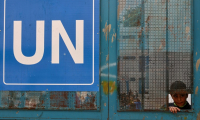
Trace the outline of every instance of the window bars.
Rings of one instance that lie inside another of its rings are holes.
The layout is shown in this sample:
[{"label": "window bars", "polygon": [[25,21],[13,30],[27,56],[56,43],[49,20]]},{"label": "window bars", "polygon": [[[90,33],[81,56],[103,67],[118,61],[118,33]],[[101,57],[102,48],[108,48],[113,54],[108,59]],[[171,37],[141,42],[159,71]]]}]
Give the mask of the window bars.
[{"label": "window bars", "polygon": [[161,110],[162,106],[167,104],[170,85],[176,81],[181,81],[185,83],[188,90],[191,94],[193,81],[192,76],[192,35],[191,30],[192,19],[191,15],[192,9],[191,0],[119,0],[119,18],[118,22],[119,26],[118,47],[118,88],[119,102],[118,111],[135,111],[140,110],[144,111],[155,110]]}]

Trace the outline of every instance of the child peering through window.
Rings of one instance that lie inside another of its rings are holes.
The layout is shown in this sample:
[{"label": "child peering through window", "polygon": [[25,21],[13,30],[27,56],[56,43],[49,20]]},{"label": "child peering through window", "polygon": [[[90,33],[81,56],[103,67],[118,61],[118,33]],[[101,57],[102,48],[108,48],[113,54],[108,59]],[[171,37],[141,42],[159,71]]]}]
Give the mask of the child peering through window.
[{"label": "child peering through window", "polygon": [[186,87],[185,83],[184,83],[181,81],[176,81],[172,83],[170,87],[170,94],[174,102],[175,103],[170,103],[168,104],[169,108],[170,111],[174,113],[178,113],[176,112],[179,111],[182,109],[191,109],[191,105],[187,102],[188,92],[186,89]]}]

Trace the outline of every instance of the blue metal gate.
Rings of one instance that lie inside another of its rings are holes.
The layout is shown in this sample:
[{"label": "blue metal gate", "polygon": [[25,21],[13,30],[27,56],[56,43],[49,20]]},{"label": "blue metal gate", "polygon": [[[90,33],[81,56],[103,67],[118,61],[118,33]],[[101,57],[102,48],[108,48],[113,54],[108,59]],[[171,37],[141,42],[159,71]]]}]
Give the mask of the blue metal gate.
[{"label": "blue metal gate", "polygon": [[[109,9],[108,24],[110,27],[110,33],[108,38],[109,42],[109,83],[111,84],[116,83],[117,90],[109,94],[109,118],[114,120],[121,119],[144,120],[148,119],[150,120],[157,119],[166,120],[173,119],[177,120],[188,119],[194,120],[199,118],[199,105],[198,88],[199,84],[198,79],[199,56],[198,52],[198,38],[199,36],[198,31],[199,27],[198,22],[198,11],[199,0],[145,0],[110,0],[108,3]],[[182,110],[176,114],[171,113],[166,106],[170,100],[170,85],[175,81],[181,81],[185,83],[187,87],[186,88],[191,96],[190,100],[192,108],[191,110]],[[113,88],[108,89],[112,90]]]},{"label": "blue metal gate", "polygon": [[[199,47],[200,43],[198,39],[200,37],[199,30],[200,10],[198,6],[200,2],[199,0],[111,0],[100,0],[101,11],[100,20],[100,78],[100,92],[81,91],[75,92],[48,92],[40,91],[36,92],[30,91],[1,91],[0,106],[1,110],[0,115],[0,119],[70,119],[74,120],[78,119],[89,120],[87,119],[118,120],[167,120],[171,119],[178,120],[200,120],[200,107],[198,87],[200,84],[199,79],[200,51]],[[181,80],[186,83],[187,89],[190,90],[192,110],[184,110],[175,114],[169,112],[168,108],[161,109],[163,105],[168,104],[169,99],[168,97],[170,84],[177,80]],[[1,30],[0,35],[2,35]]]}]

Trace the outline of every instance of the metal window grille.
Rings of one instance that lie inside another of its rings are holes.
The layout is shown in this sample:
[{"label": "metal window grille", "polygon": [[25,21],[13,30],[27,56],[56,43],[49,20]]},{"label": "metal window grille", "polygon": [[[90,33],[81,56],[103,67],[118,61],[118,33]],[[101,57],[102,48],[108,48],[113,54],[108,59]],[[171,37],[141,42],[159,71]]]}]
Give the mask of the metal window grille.
[{"label": "metal window grille", "polygon": [[119,0],[119,5],[118,9],[119,13],[119,18],[118,22],[119,26],[118,47],[118,72],[119,104],[118,109],[119,111],[156,110],[162,110],[162,106],[168,104],[168,96],[171,84],[176,81],[183,81],[186,85],[186,90],[192,93],[192,40],[191,26],[192,20],[191,14],[192,10],[192,0]]},{"label": "metal window grille", "polygon": [[52,92],[46,91],[1,91],[0,94],[0,108],[3,109],[36,109],[55,110],[99,110],[99,94],[96,92],[76,92],[56,91],[50,91]]}]

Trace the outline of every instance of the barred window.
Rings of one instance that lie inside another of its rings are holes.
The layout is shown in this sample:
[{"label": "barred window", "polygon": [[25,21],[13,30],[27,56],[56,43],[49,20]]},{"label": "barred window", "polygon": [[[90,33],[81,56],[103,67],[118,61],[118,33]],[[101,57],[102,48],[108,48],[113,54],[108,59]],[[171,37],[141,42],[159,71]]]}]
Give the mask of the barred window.
[{"label": "barred window", "polygon": [[[119,0],[118,13],[119,11],[118,22],[119,26],[118,47],[118,66],[119,104],[118,109],[119,111],[150,110],[162,110],[163,105],[168,105],[168,102],[172,100],[167,97],[170,93],[170,87],[174,82],[179,81],[183,82],[186,86],[185,89],[190,95],[192,92],[193,79],[192,64],[192,56],[193,52],[192,45],[192,19],[191,15],[192,9],[192,0]],[[191,96],[189,101],[187,102],[191,102]],[[167,110],[167,108],[163,110]]]}]

